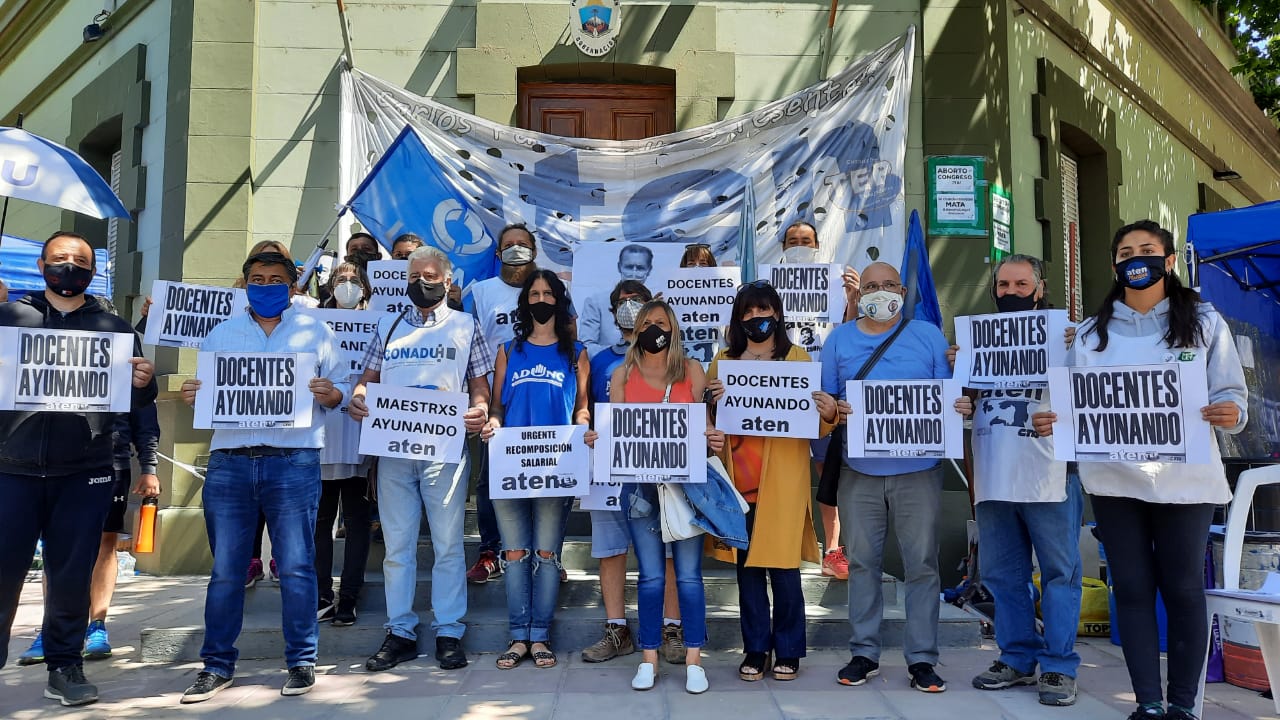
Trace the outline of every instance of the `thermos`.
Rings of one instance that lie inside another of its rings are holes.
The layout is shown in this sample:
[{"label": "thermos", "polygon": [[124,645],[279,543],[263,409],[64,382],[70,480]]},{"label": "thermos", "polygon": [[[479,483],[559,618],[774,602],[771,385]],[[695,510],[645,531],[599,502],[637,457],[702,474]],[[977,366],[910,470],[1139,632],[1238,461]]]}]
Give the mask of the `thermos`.
[{"label": "thermos", "polygon": [[143,501],[139,512],[138,527],[135,537],[134,553],[148,553],[153,552],[155,535],[156,517],[158,506],[158,499],[154,497],[146,497]]}]

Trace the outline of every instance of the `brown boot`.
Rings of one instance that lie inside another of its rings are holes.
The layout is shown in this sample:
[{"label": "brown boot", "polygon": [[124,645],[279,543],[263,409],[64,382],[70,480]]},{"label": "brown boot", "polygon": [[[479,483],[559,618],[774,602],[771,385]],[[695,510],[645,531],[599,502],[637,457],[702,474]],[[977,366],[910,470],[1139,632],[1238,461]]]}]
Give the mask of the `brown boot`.
[{"label": "brown boot", "polygon": [[671,664],[686,664],[686,649],[684,641],[682,625],[668,624],[663,627],[660,652],[664,660]]},{"label": "brown boot", "polygon": [[634,653],[636,649],[629,626],[606,623],[603,637],[598,642],[582,651],[581,655],[583,662],[594,663],[605,662],[615,657]]}]

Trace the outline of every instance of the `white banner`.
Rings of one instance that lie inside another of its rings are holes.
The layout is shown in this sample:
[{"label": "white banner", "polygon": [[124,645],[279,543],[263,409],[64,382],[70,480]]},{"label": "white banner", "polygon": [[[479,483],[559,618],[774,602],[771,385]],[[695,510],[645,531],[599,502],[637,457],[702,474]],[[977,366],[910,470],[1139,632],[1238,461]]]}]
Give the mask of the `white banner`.
[{"label": "white banner", "polygon": [[238,313],[243,312],[247,305],[246,290],[238,288],[223,288],[157,280],[152,284],[152,303],[144,336],[145,344],[169,347],[200,347],[204,339],[214,327]]},{"label": "white banner", "polygon": [[489,469],[490,497],[494,499],[582,496],[589,492],[591,467],[590,450],[583,440],[588,427],[581,425],[564,426],[499,428],[489,441]]},{"label": "white banner", "polygon": [[784,316],[788,321],[805,320],[838,324],[843,321],[846,302],[842,281],[843,266],[837,264],[795,264],[761,265],[759,277],[768,280],[779,294],[783,302]]},{"label": "white banner", "polygon": [[1197,360],[1154,365],[1051,368],[1049,372],[1053,410],[1057,415],[1053,435],[1055,454],[1058,460],[1086,462],[1156,462],[1201,464],[1210,462],[1213,437],[1210,426],[1201,416],[1200,409],[1208,404],[1208,386],[1203,355],[1198,355]]},{"label": "white banner", "polygon": [[466,431],[463,422],[463,415],[469,407],[470,399],[466,393],[393,386],[380,383],[368,383],[365,400],[370,414],[362,422],[359,450],[361,454],[443,463],[457,463],[462,460],[465,450]]},{"label": "white banner", "polygon": [[318,356],[311,353],[201,352],[197,356],[196,378],[202,383],[195,402],[193,427],[201,429],[305,428],[312,425],[314,400],[308,384],[318,373]]},{"label": "white banner", "polygon": [[742,361],[721,360],[717,366],[718,377],[726,389],[717,406],[716,427],[730,434],[815,439],[819,437],[819,420],[812,396],[813,391],[821,389],[821,365],[809,362]]},{"label": "white banner", "polygon": [[963,417],[954,410],[954,401],[961,396],[964,384],[955,380],[849,380],[846,385],[846,397],[852,409],[848,419],[847,449],[849,458],[963,458]]},{"label": "white banner", "polygon": [[[133,356],[134,338],[132,334],[16,327],[0,327],[0,410],[63,412],[129,412],[131,404],[133,366],[128,362]],[[67,438],[51,438],[53,443]]]},{"label": "white banner", "polygon": [[1071,325],[1066,310],[1039,310],[955,317],[955,334],[958,350],[955,362],[955,379],[963,381],[967,388],[1048,388],[1048,368],[1065,366],[1067,353],[1063,332]]},{"label": "white banner", "polygon": [[736,267],[706,267],[702,268],[677,268],[670,271],[663,279],[663,284],[657,288],[649,288],[656,293],[660,292],[675,312],[682,328],[688,326],[726,326],[730,324],[733,304],[741,277],[741,270]]},{"label": "white banner", "polygon": [[408,262],[404,260],[381,260],[367,263],[366,269],[370,280],[370,293],[369,310],[376,312],[390,312],[397,315],[414,306],[407,296],[408,282]]},{"label": "white banner", "polygon": [[[379,320],[385,314],[369,310],[358,310],[331,308],[304,308],[304,313],[315,317],[328,325],[337,337],[343,364],[350,374],[358,374],[363,372],[363,359],[371,339],[377,330]],[[346,397],[342,402],[345,406]]]},{"label": "white banner", "polygon": [[700,403],[628,403],[622,404],[596,403],[595,408],[595,428],[599,434],[595,447],[593,477],[599,480],[633,483],[706,483],[706,408]]}]

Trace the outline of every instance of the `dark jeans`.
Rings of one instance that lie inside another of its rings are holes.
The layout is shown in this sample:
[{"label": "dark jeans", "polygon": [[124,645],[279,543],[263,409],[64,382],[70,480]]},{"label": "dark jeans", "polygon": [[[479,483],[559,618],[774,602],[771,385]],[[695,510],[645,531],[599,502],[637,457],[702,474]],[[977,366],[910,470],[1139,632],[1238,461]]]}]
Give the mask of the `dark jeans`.
[{"label": "dark jeans", "polygon": [[1189,709],[1195,706],[1201,670],[1207,654],[1208,634],[1204,588],[1204,560],[1208,529],[1215,507],[1210,504],[1159,504],[1121,497],[1092,496],[1091,500],[1106,554],[1115,594],[1119,634],[1134,693],[1139,704],[1162,701],[1159,638],[1155,607],[1157,589],[1163,598],[1168,618],[1167,658],[1168,674],[1167,702]]},{"label": "dark jeans", "polygon": [[338,595],[341,599],[354,603],[362,589],[371,540],[370,523],[370,502],[368,498],[368,481],[364,476],[321,482],[321,493],[315,533],[315,564],[319,596],[322,601],[332,602],[334,598],[332,575],[333,553],[333,529],[340,501],[346,530],[345,545],[340,588]]},{"label": "dark jeans", "polygon": [[[775,652],[775,658],[791,659],[804,657],[806,653],[806,618],[800,571],[796,568],[777,568],[745,567],[748,552],[740,550],[737,554],[737,577],[740,605],[740,623],[746,652]],[[753,503],[746,517],[748,535],[752,535],[757,507]],[[769,594],[770,584],[773,596],[773,607],[771,616]]]},{"label": "dark jeans", "polygon": [[51,670],[82,664],[81,652],[89,614],[89,589],[105,520],[112,503],[114,472],[109,464],[100,469],[57,477],[42,477],[0,474],[0,649],[0,668],[6,663],[11,630],[23,584],[33,558],[37,540],[43,536],[44,575],[47,581],[44,605],[43,640],[47,667]]},{"label": "dark jeans", "polygon": [[488,445],[484,444],[480,451],[482,468],[476,487],[477,526],[480,538],[479,551],[499,553],[502,543],[495,510],[490,496],[489,483],[490,470],[489,466]]}]

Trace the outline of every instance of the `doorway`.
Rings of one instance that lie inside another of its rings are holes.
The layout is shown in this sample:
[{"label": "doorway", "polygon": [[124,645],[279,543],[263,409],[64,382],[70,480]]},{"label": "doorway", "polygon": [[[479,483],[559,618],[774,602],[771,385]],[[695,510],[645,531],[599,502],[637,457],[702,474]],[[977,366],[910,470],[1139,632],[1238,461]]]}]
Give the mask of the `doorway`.
[{"label": "doorway", "polygon": [[633,140],[671,133],[675,131],[675,87],[670,85],[536,82],[521,82],[518,87],[519,123],[521,128],[569,137],[617,140]]}]

